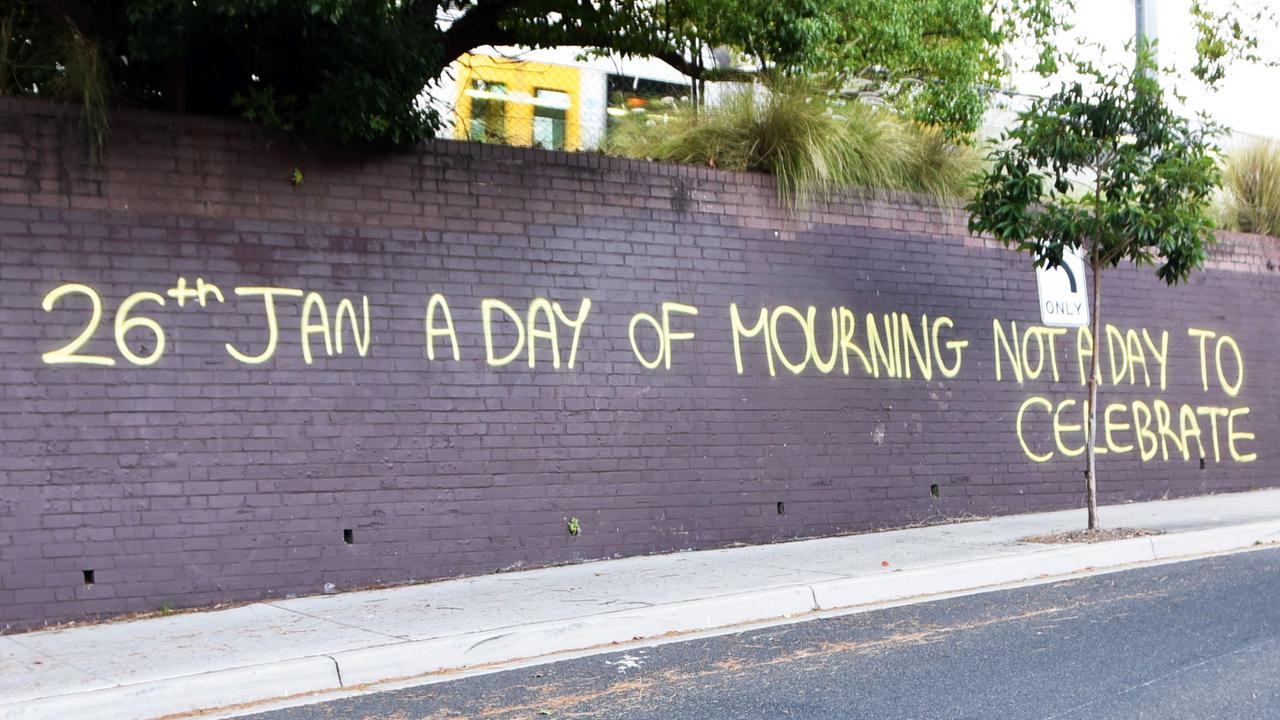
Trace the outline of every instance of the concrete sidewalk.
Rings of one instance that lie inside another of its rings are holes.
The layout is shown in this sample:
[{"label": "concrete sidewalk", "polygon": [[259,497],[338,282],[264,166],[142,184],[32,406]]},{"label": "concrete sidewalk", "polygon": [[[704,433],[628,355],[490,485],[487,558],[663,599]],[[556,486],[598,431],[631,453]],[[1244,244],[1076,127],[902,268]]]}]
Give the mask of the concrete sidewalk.
[{"label": "concrete sidewalk", "polygon": [[1092,545],[1048,546],[1018,544],[1020,536],[1082,528],[1084,511],[1031,514],[949,525],[770,545],[624,559],[379,590],[260,603],[232,609],[0,637],[0,718],[146,718],[312,693],[322,693],[442,671],[500,663],[675,633],[685,633],[930,595],[959,592],[1076,573],[1241,549],[1280,540],[1280,489],[1105,507],[1100,515],[1106,526],[1163,528],[1169,534]]}]

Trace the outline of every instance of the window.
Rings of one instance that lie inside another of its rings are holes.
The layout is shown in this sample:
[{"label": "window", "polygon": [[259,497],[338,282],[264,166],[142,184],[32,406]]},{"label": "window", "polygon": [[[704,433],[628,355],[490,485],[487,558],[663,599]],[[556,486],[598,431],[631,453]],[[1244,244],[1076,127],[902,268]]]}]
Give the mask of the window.
[{"label": "window", "polygon": [[468,131],[469,140],[484,142],[507,142],[506,121],[507,87],[503,84],[474,79],[467,92],[471,105],[471,110]]},{"label": "window", "polygon": [[567,110],[571,103],[570,95],[560,91],[537,89],[535,94],[532,144],[537,147],[560,150],[565,148]]}]

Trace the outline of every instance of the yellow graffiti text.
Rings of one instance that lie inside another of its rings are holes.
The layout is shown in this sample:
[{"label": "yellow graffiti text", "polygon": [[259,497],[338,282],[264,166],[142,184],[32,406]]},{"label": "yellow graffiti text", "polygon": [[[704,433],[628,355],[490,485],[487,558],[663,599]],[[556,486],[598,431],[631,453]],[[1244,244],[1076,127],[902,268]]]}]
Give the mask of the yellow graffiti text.
[{"label": "yellow graffiti text", "polygon": [[[142,317],[129,318],[130,314],[135,305],[144,301],[157,303],[162,306],[166,303],[164,297],[155,292],[134,292],[122,302],[117,311],[114,326],[115,341],[120,354],[135,365],[146,366],[154,364],[162,357],[166,344],[165,333],[159,324],[153,319]],[[134,353],[126,341],[126,333],[135,328],[142,328],[151,331],[155,343],[151,352],[144,356]]]},{"label": "yellow graffiti text", "polygon": [[[1184,461],[1212,457],[1214,463],[1223,463],[1223,449],[1231,461],[1247,464],[1256,460],[1257,454],[1242,448],[1241,443],[1255,440],[1254,434],[1240,427],[1250,408],[1178,405],[1176,427],[1173,408],[1161,398],[1149,402],[1141,400],[1108,404],[1101,414],[1099,454],[1117,454],[1136,453],[1142,463],[1180,457]],[[1015,418],[1016,436],[1025,456],[1034,462],[1045,463],[1057,456],[1076,457],[1084,452],[1087,439],[1088,404],[1065,398],[1056,403],[1042,396],[1031,396],[1020,405]],[[1197,453],[1191,453],[1194,440]]]},{"label": "yellow graffiti text", "polygon": [[1052,381],[1057,382],[1060,378],[1056,342],[1057,338],[1066,334],[1066,329],[1037,326],[1028,327],[1020,336],[1017,321],[1009,322],[1009,332],[1005,331],[1003,323],[998,319],[993,319],[993,338],[996,381],[1003,380],[1003,366],[1007,360],[1013,372],[1014,379],[1020,384],[1025,381],[1038,379],[1044,371],[1047,363],[1051,371]]},{"label": "yellow graffiti text", "polygon": [[45,312],[52,312],[55,305],[60,299],[68,295],[77,294],[86,296],[90,303],[90,318],[83,330],[73,339],[61,348],[42,353],[42,361],[47,364],[83,364],[105,366],[115,366],[115,359],[98,355],[79,354],[79,350],[91,339],[101,321],[103,311],[101,297],[92,287],[77,283],[68,283],[55,288],[43,297],[41,306]]},{"label": "yellow graffiti text", "polygon": [[275,303],[275,297],[302,297],[304,293],[301,289],[252,286],[248,287],[236,287],[235,294],[239,297],[262,297],[267,327],[267,340],[264,350],[257,355],[249,355],[240,351],[230,343],[225,343],[224,347],[229,355],[240,362],[247,364],[261,364],[271,359],[277,348],[279,336],[279,325]]},{"label": "yellow graffiti text", "polygon": [[[1210,355],[1207,350],[1208,341],[1216,338],[1212,355],[1217,379],[1220,387],[1229,397],[1236,397],[1243,385],[1245,372],[1241,350],[1235,340],[1229,335],[1218,335],[1215,331],[1192,328],[1188,328],[1188,334],[1198,340],[1200,370],[1203,390],[1207,392],[1209,388],[1208,360]],[[1224,364],[1224,348],[1230,351],[1234,368],[1234,380],[1228,380]]]},{"label": "yellow graffiti text", "polygon": [[207,282],[201,277],[197,277],[195,288],[189,288],[185,277],[180,276],[173,287],[166,290],[165,294],[176,301],[176,305],[181,308],[185,306],[185,302],[190,299],[196,300],[201,308],[207,307],[208,298],[212,295],[220,303],[224,303],[225,299],[220,289],[215,285]]},{"label": "yellow graffiti text", "polygon": [[[1139,369],[1142,373],[1143,386],[1152,386],[1152,374],[1149,368],[1148,355],[1158,370],[1159,386],[1161,390],[1167,389],[1169,350],[1169,334],[1167,330],[1160,331],[1158,344],[1147,328],[1122,330],[1112,324],[1105,324],[1103,331],[1106,343],[1105,363],[1099,358],[1099,384],[1106,384],[1108,376],[1105,368],[1110,367],[1110,381],[1112,385],[1128,384],[1136,386]],[[1088,366],[1093,354],[1093,341],[1088,327],[1077,328],[1076,348],[1080,385],[1087,384]]]},{"label": "yellow graffiti text", "polygon": [[[572,370],[576,361],[581,331],[590,312],[591,302],[589,298],[582,298],[576,316],[570,317],[559,303],[540,297],[531,300],[527,313],[523,316],[507,303],[498,299],[484,299],[481,303],[482,324],[486,350],[486,361],[489,366],[500,367],[511,363],[527,350],[527,361],[530,368],[536,368],[538,339],[545,341],[549,347],[552,366],[558,370],[562,364],[560,346],[560,325],[567,326],[572,332],[567,367]],[[499,356],[495,349],[495,312],[502,313],[516,329],[515,343],[506,354]]]},{"label": "yellow graffiti text", "polygon": [[[442,293],[433,293],[428,300],[424,316],[425,338],[425,347],[426,355],[429,360],[435,360],[435,341],[437,337],[447,337],[451,343],[453,360],[456,362],[460,361],[460,354],[459,345],[452,317],[447,300]],[[437,326],[436,321],[437,312],[443,320],[443,326]]]},{"label": "yellow graffiti text", "polygon": [[[634,356],[646,369],[654,369],[661,365],[667,369],[671,369],[672,355],[672,342],[689,340],[695,337],[694,332],[672,330],[672,314],[696,316],[699,310],[693,306],[669,301],[661,303],[660,310],[661,320],[649,313],[640,312],[633,315],[628,323],[628,335]],[[648,326],[652,331],[656,339],[656,354],[651,358],[646,356],[642,350],[637,331],[641,324]]]},{"label": "yellow graffiti text", "polygon": [[[817,308],[810,305],[804,313],[790,306],[761,307],[750,325],[745,324],[737,305],[731,304],[729,311],[737,373],[744,374],[743,341],[760,338],[770,376],[777,376],[777,362],[793,374],[803,374],[811,364],[820,374],[830,374],[838,368],[846,376],[851,372],[850,355],[860,363],[864,372],[872,377],[911,378],[915,374],[926,380],[932,379],[935,367],[942,377],[952,378],[959,374],[968,340],[942,339],[941,334],[954,328],[954,323],[945,316],[930,320],[927,315],[920,315],[918,334],[910,317],[905,313],[865,314],[865,347],[858,344],[856,314],[843,306],[829,309],[829,348],[819,348],[819,321]],[[797,330],[804,343],[788,344],[779,329]]]},{"label": "yellow graffiti text", "polygon": [[[1137,385],[1152,386],[1153,370],[1162,390],[1167,387],[1168,365],[1168,331],[1159,331],[1159,343],[1146,328],[1123,330],[1111,324],[1104,324],[1103,331],[1105,342],[1105,354],[1099,357],[1100,380],[1104,383]],[[1012,371],[1012,378],[1019,383],[1039,379],[1048,365],[1048,378],[1055,382],[1060,381],[1057,339],[1067,333],[1066,329],[1030,326],[1020,333],[1016,320],[1007,324],[993,318],[993,345],[995,379],[1000,382],[1006,377],[1005,365]],[[1088,327],[1077,328],[1075,346],[1080,385],[1087,382],[1089,365],[1094,352],[1092,337]]]}]

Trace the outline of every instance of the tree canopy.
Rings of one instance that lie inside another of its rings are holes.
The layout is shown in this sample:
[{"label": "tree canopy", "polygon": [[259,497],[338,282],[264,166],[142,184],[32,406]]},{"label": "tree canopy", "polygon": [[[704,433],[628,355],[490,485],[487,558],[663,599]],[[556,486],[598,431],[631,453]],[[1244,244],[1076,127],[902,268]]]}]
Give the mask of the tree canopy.
[{"label": "tree canopy", "polygon": [[[1046,0],[551,0],[129,0],[107,3],[84,0],[8,0],[0,14],[0,92],[61,96],[92,106],[104,102],[221,115],[237,115],[339,141],[412,142],[433,135],[441,122],[432,110],[415,102],[424,88],[461,54],[485,45],[570,46],[661,58],[695,80],[728,79],[761,72],[818,76],[844,88],[853,85],[883,97],[915,119],[961,134],[975,129],[985,107],[983,93],[1009,70],[1000,49],[1015,36],[1047,40],[1070,5]],[[714,48],[743,61],[732,68],[707,62]]]},{"label": "tree canopy", "polygon": [[1195,123],[1177,113],[1167,104],[1166,94],[1152,74],[1141,68],[1118,76],[1081,63],[1077,68],[1083,79],[1070,82],[1049,97],[1036,99],[992,148],[990,171],[986,173],[970,206],[970,231],[987,233],[1030,254],[1037,265],[1059,266],[1065,252],[1083,249],[1099,269],[1125,262],[1157,265],[1156,276],[1171,284],[1181,281],[1203,262],[1214,225],[1208,206],[1221,181],[1214,136],[1218,130],[1207,118]]}]

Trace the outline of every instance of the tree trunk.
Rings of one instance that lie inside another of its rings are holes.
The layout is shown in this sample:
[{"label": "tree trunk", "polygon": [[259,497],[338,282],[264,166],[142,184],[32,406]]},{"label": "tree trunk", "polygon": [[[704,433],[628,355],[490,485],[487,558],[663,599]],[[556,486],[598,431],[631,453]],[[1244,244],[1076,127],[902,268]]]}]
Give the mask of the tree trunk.
[{"label": "tree trunk", "polygon": [[1101,267],[1095,242],[1091,255],[1092,280],[1091,325],[1092,350],[1088,383],[1088,398],[1089,412],[1087,438],[1086,494],[1088,511],[1088,530],[1096,530],[1099,526],[1097,513],[1096,468],[1097,404],[1099,386],[1101,381],[1099,357],[1101,353],[1100,323],[1100,289]]}]

